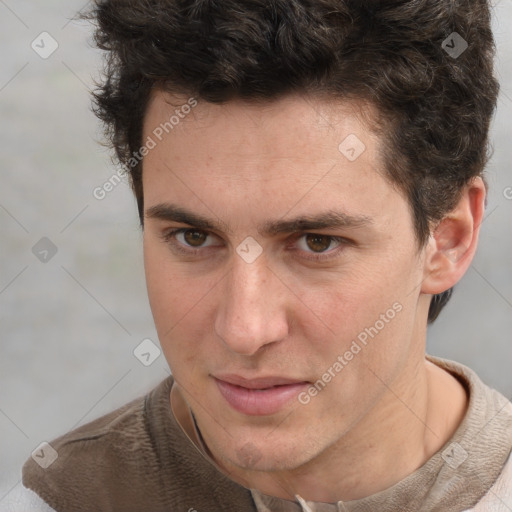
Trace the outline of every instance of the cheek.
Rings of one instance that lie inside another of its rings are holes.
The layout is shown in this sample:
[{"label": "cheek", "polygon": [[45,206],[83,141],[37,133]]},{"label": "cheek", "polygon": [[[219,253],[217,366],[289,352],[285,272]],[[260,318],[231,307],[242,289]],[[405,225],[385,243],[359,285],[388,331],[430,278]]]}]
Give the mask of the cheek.
[{"label": "cheek", "polygon": [[166,247],[159,240],[155,243],[148,237],[144,242],[144,257],[148,295],[153,316],[161,347],[170,369],[176,380],[191,393],[200,393],[205,377],[209,372],[211,361],[217,360],[220,345],[214,334],[215,312],[222,297],[223,272],[199,272],[193,265],[171,261]]},{"label": "cheek", "polygon": [[311,342],[315,339],[314,346],[310,344],[310,360],[316,361],[318,367],[336,359],[337,355],[344,354],[352,345],[355,340],[363,349],[357,359],[376,358],[381,363],[385,363],[384,352],[389,356],[408,349],[404,346],[412,331],[416,304],[413,289],[421,275],[411,267],[411,260],[405,257],[387,262],[383,260],[370,262],[353,270],[326,277],[325,281],[316,283],[304,282],[297,293],[306,307],[307,316],[297,319],[306,338]]},{"label": "cheek", "polygon": [[201,317],[208,318],[203,309],[208,302],[204,300],[216,283],[213,279],[202,276],[192,276],[180,264],[171,264],[165,246],[145,239],[144,244],[144,261],[148,296],[156,328],[163,348],[170,346],[170,340],[182,339],[180,334],[189,331],[187,338],[190,346],[196,338],[193,334],[200,331],[202,326],[204,330],[204,321],[200,321]]},{"label": "cheek", "polygon": [[324,281],[313,284],[308,281],[303,282],[297,292],[303,303],[310,311],[310,320],[317,324],[322,324],[327,331],[334,335],[353,334],[359,329],[363,329],[370,321],[386,311],[398,298],[398,294],[388,281],[380,273],[372,275],[369,271],[358,269],[357,271],[343,272],[328,276]]},{"label": "cheek", "polygon": [[[156,326],[162,341],[162,334],[166,329],[170,329],[172,325],[172,316],[175,314],[178,304],[176,291],[179,284],[175,279],[161,254],[161,250],[155,246],[155,243],[147,240],[145,235],[144,246],[144,261],[146,282],[149,300]],[[165,321],[168,325],[163,325]]]},{"label": "cheek", "polygon": [[[340,287],[324,294],[322,301],[310,291],[303,295],[305,303],[316,304],[314,314],[310,313],[308,319],[310,323],[301,323],[306,344],[300,357],[301,363],[307,362],[315,381],[311,403],[318,418],[330,421],[353,422],[385,392],[386,386],[403,366],[410,352],[414,321],[415,305],[412,294],[408,297],[402,290],[390,289],[384,280],[370,282],[351,289]],[[334,412],[333,404],[339,405]],[[329,325],[328,331],[323,325]]]}]

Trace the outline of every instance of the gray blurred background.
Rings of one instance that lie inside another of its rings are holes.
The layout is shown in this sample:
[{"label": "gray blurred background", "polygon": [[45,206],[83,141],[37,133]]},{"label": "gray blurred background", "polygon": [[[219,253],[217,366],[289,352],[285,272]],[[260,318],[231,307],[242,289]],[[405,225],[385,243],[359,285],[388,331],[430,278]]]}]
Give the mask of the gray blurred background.
[{"label": "gray blurred background", "polygon": [[[115,171],[107,151],[99,144],[101,129],[90,109],[89,91],[101,67],[101,54],[90,46],[90,29],[85,22],[70,21],[74,14],[88,4],[83,0],[0,0],[0,383],[0,501],[20,482],[20,466],[38,445],[110,411],[151,389],[170,373],[163,355],[146,367],[134,355],[134,349],[146,338],[158,343],[145,291],[141,241],[135,203],[128,185],[122,181],[101,200],[94,197],[94,190],[109,180]],[[429,332],[429,353],[467,363],[489,384],[512,398],[512,140],[512,1],[504,0],[495,4],[494,27],[498,50],[498,72],[502,89],[491,135],[495,151],[488,169],[490,193],[478,254],[447,308]]]}]

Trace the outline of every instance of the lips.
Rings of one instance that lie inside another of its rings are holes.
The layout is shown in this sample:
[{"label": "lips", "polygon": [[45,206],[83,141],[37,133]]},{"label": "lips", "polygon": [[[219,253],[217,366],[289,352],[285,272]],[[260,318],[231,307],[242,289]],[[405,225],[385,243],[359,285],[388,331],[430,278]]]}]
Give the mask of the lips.
[{"label": "lips", "polygon": [[305,381],[301,381],[280,377],[269,377],[250,379],[235,375],[221,375],[213,377],[220,393],[230,406],[237,411],[243,414],[250,415],[267,415],[274,414],[281,410],[301,392],[309,383]]}]

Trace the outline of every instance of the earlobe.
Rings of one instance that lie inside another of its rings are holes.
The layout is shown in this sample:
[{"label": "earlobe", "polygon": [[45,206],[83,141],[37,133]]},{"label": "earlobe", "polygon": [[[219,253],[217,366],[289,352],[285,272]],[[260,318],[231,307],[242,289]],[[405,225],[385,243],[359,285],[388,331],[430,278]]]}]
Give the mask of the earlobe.
[{"label": "earlobe", "polygon": [[433,231],[425,249],[424,278],[421,291],[426,294],[438,294],[454,286],[462,277],[469,267],[476,251],[480,226],[483,218],[486,192],[485,184],[481,178],[477,176],[464,189],[460,199],[455,208],[447,214]]}]

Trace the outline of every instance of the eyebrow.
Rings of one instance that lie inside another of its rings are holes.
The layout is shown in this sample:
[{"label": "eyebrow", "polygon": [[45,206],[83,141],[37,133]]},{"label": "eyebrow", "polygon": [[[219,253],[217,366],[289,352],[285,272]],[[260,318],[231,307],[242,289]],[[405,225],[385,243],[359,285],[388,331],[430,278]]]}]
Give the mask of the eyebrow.
[{"label": "eyebrow", "polygon": [[[350,215],[343,212],[330,210],[319,214],[299,216],[295,218],[286,220],[280,219],[266,222],[257,229],[261,235],[270,236],[285,233],[302,232],[310,230],[341,228],[355,228],[368,225],[373,222],[372,218],[362,215]],[[216,221],[169,203],[161,203],[148,208],[145,213],[146,218],[184,223],[197,228],[207,230],[215,230],[231,234],[232,230],[224,222]]]}]

